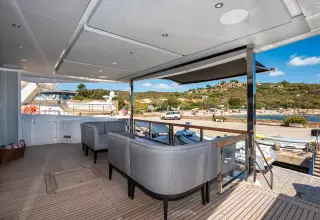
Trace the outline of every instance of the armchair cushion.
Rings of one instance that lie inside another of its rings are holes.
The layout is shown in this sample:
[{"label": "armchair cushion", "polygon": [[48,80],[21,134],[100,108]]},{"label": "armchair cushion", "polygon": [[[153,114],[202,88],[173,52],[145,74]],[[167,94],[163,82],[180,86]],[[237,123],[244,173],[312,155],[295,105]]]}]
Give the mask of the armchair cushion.
[{"label": "armchair cushion", "polygon": [[207,168],[208,164],[207,155],[210,143],[206,142],[191,145],[175,146],[151,145],[134,140],[130,140],[130,177],[147,189],[155,193],[165,195],[177,195],[188,191],[206,182],[207,180]]}]

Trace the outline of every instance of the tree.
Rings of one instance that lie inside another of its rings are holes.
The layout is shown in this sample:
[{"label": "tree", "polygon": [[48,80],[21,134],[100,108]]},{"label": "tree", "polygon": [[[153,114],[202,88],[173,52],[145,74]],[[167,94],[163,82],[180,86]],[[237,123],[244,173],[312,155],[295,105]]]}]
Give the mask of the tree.
[{"label": "tree", "polygon": [[220,85],[222,85],[226,84],[226,81],[221,81]]},{"label": "tree", "polygon": [[206,87],[207,88],[211,88],[211,85],[207,84]]},{"label": "tree", "polygon": [[235,82],[233,83],[239,83],[239,81],[237,80],[230,80],[230,84],[231,83]]},{"label": "tree", "polygon": [[118,109],[121,109],[126,105],[124,101],[121,97],[115,96],[117,97],[113,97],[112,100],[117,101],[118,101]]},{"label": "tree", "polygon": [[284,80],[280,83],[284,86],[282,87],[286,87],[289,83],[288,81]]},{"label": "tree", "polygon": [[169,96],[167,99],[167,105],[174,108],[178,107],[181,102],[174,96]]},{"label": "tree", "polygon": [[230,97],[228,101],[229,105],[234,106],[240,106],[241,104],[241,99],[236,97],[231,97],[231,99]]},{"label": "tree", "polygon": [[77,88],[77,92],[81,92],[86,90],[86,86],[82,83],[78,84]]}]

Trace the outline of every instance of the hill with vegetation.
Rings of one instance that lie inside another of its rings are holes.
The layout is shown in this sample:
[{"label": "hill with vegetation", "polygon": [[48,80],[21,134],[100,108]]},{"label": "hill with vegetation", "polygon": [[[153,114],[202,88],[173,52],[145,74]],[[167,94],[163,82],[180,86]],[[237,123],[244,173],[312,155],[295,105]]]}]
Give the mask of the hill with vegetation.
[{"label": "hill with vegetation", "polygon": [[[145,109],[150,104],[160,109],[170,106],[174,108],[180,106],[181,109],[205,108],[204,109],[222,106],[233,109],[241,108],[245,108],[246,104],[246,96],[247,88],[246,83],[239,82],[236,80],[232,80],[229,82],[223,81],[219,84],[215,85],[208,85],[204,88],[191,89],[184,92],[158,92],[152,91],[135,93],[135,102],[138,109]],[[264,109],[289,108],[320,109],[320,84],[291,83],[284,81],[280,83],[257,83],[256,105],[257,109],[266,108]],[[78,89],[78,94],[75,99],[82,100],[103,99],[103,95],[109,95],[110,91],[109,90],[99,89],[87,90],[83,84],[79,84]],[[127,104],[129,100],[129,92],[125,91],[116,91],[117,97],[113,98],[119,101],[119,108]]]}]

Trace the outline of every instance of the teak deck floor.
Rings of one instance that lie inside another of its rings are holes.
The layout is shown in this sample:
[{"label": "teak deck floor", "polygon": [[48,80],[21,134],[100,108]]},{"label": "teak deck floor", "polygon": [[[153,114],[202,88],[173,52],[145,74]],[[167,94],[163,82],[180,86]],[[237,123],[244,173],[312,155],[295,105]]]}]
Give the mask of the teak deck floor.
[{"label": "teak deck floor", "polygon": [[[157,219],[163,219],[162,202],[151,198],[138,189],[136,190],[135,199],[131,201],[127,196],[127,183],[125,178],[114,171],[112,182],[103,177],[108,175],[107,153],[99,154],[97,165],[92,166],[93,156],[85,157],[81,145],[61,144],[51,145],[28,147],[24,159],[17,160],[0,166],[0,219],[30,219],[34,220],[57,219]],[[215,184],[211,186],[211,199],[209,204],[202,206],[200,192],[195,193],[181,200],[169,201],[169,219],[311,219],[320,219],[320,206],[281,194],[287,188],[279,185],[280,191],[273,191],[248,182],[241,182],[225,192],[221,195],[217,194]],[[60,173],[65,171],[71,176],[61,175],[60,186],[54,193],[48,195],[44,175],[50,173]],[[78,170],[91,165],[92,169],[101,174],[96,176],[87,170],[82,173]],[[85,175],[86,181],[73,185],[69,182]],[[320,182],[315,181],[310,183],[313,187]],[[279,168],[275,168],[276,174]],[[306,179],[302,178],[301,183]],[[66,184],[61,184],[64,180]]]}]

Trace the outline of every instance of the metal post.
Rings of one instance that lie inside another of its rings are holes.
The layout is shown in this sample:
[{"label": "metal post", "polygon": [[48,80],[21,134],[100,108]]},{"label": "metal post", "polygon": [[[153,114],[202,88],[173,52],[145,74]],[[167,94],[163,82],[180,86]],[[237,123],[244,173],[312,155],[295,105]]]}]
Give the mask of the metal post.
[{"label": "metal post", "polygon": [[200,129],[200,142],[204,141],[203,140],[203,129]]},{"label": "metal post", "polygon": [[152,139],[152,124],[153,123],[149,122],[149,139]]},{"label": "metal post", "polygon": [[133,122],[134,116],[133,118],[134,114],[134,91],[133,80],[130,80],[130,84],[129,82],[130,88],[130,110],[131,108],[130,113],[130,132],[133,133],[134,133],[134,124],[133,126],[134,120]]},{"label": "metal post", "polygon": [[173,125],[171,124],[169,124],[169,145],[172,146],[174,142],[173,139],[174,139],[173,130]]},{"label": "metal post", "polygon": [[255,147],[256,125],[256,66],[254,50],[254,46],[255,45],[251,44],[247,46],[246,54],[247,58],[247,121],[248,143],[248,149],[245,150],[249,152],[249,173],[253,173],[254,177],[254,183],[256,179],[255,168],[255,163],[256,151]]},{"label": "metal post", "polygon": [[222,181],[223,181],[222,176],[222,156],[223,158],[222,153],[222,146],[221,148],[217,148],[217,157],[218,155],[217,162],[217,168],[218,172],[217,181],[218,193],[221,194],[222,194],[223,190],[223,186]]}]

